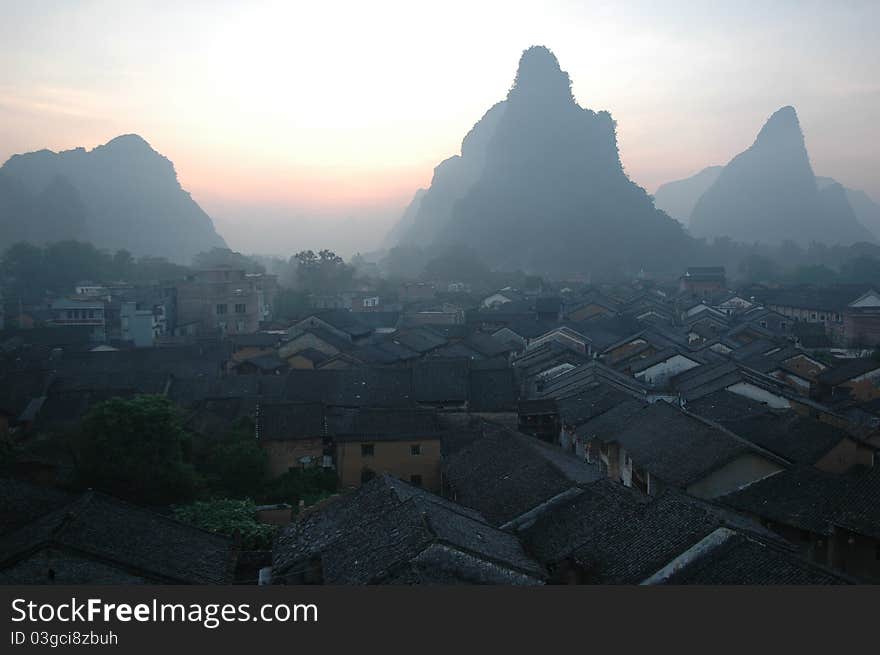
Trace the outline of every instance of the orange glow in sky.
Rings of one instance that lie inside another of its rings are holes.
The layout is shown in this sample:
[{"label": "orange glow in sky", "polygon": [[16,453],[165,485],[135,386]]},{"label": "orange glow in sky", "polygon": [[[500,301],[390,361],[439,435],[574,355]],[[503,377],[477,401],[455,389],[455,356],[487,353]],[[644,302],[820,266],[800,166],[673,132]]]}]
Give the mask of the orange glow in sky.
[{"label": "orange glow in sky", "polygon": [[693,174],[707,165],[723,164],[750,144],[764,120],[778,107],[792,103],[798,110],[815,170],[880,198],[877,117],[880,111],[876,25],[880,24],[879,3],[740,2],[736,3],[650,2],[450,2],[426,4],[408,1],[320,2],[196,0],[192,2],[84,0],[0,0],[0,163],[16,152],[96,146],[120,134],[137,133],[175,163],[181,182],[214,218],[231,247],[250,252],[287,252],[295,248],[331,246],[344,230],[366,250],[377,245],[418,187],[429,184],[434,165],[459,151],[461,139],[489,107],[506,96],[521,51],[533,43],[549,45],[573,79],[573,91],[581,106],[609,110],[617,121],[622,161],[631,178],[652,192],[663,182]]}]

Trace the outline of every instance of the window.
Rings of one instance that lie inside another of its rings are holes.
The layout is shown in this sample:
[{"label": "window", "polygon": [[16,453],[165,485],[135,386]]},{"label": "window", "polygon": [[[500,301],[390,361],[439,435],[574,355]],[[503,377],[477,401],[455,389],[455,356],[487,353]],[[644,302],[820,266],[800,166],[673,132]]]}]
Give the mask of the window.
[{"label": "window", "polygon": [[374,456],[374,444],[361,444],[361,456]]},{"label": "window", "polygon": [[820,320],[824,322],[826,320],[826,316],[823,314],[821,314],[819,318],[820,318]]},{"label": "window", "polygon": [[361,473],[361,483],[363,484],[368,482],[376,476],[375,472],[368,468],[364,468]]},{"label": "window", "polygon": [[216,314],[219,315],[225,315],[227,312],[227,305],[225,304],[217,304],[216,307]]},{"label": "window", "polygon": [[416,486],[422,486],[422,476],[418,474],[414,474],[410,476],[410,483]]},{"label": "window", "polygon": [[415,445],[411,445],[411,455],[416,456],[421,454],[421,448],[420,444],[413,444]]},{"label": "window", "polygon": [[246,313],[246,304],[241,303],[239,304],[235,304],[235,313],[239,314],[243,314]]},{"label": "window", "polygon": [[816,320],[817,318],[817,313],[813,312],[811,315],[812,320]]},{"label": "window", "polygon": [[785,321],[781,321],[780,323],[780,327],[783,331],[784,330],[787,328],[787,324]]}]

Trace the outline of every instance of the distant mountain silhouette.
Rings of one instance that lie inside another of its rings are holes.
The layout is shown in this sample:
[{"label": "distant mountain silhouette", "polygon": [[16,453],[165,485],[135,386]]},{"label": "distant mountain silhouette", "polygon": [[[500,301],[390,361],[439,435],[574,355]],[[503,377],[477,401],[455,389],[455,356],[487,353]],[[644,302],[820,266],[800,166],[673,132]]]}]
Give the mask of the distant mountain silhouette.
[{"label": "distant mountain silhouette", "polygon": [[820,191],[808,157],[803,135],[794,107],[786,106],[774,113],[763,126],[752,146],[732,159],[720,173],[715,181],[698,199],[690,215],[690,231],[697,237],[727,236],[737,241],[779,243],[789,240],[805,245],[813,241],[831,244],[849,245],[858,242],[875,240],[869,230],[858,222],[842,188],[828,187]]},{"label": "distant mountain silhouette", "polygon": [[6,246],[19,241],[28,241],[34,243],[41,243],[47,240],[47,235],[53,235],[52,240],[79,239],[88,240],[88,229],[86,223],[86,212],[79,194],[67,178],[57,175],[49,179],[45,187],[38,192],[32,193],[13,177],[0,170],[0,246]]},{"label": "distant mountain silhouette", "polygon": [[489,142],[493,135],[504,112],[506,103],[502,101],[493,106],[475,125],[464,138],[461,148],[461,155],[455,155],[445,160],[435,167],[431,185],[428,190],[420,189],[391,234],[399,236],[397,240],[405,243],[428,244],[438,238],[440,232],[450,221],[455,203],[465,196],[479,179],[483,171]]},{"label": "distant mountain silhouette", "polygon": [[415,193],[410,203],[398,221],[387,234],[383,244],[389,248],[398,244],[409,232],[412,228],[415,222],[423,199],[428,192],[428,189],[420,188]]},{"label": "distant mountain silhouette", "polygon": [[189,263],[194,254],[216,247],[225,247],[225,242],[216,232],[210,218],[180,185],[172,163],[154,150],[138,135],[124,135],[90,151],[81,148],[57,153],[47,150],[12,156],[0,169],[0,245],[5,246],[22,239],[40,243],[72,238],[92,241],[96,246],[113,250],[124,248],[136,255],[163,256],[182,263]]},{"label": "distant mountain silhouette", "polygon": [[[875,236],[880,237],[880,205],[869,196],[864,191],[843,187],[849,204],[859,222],[872,232]],[[817,176],[816,180],[821,191],[831,185],[839,183],[830,177],[825,177]]]},{"label": "distant mountain silhouette", "polygon": [[679,180],[669,182],[661,185],[654,194],[655,207],[664,211],[672,217],[686,225],[689,223],[691,213],[697,201],[703,194],[717,179],[724,167],[720,166],[709,166],[693,176]]},{"label": "distant mountain silhouette", "polygon": [[422,197],[408,229],[402,230],[401,242],[422,245],[468,243],[493,267],[548,272],[578,272],[614,268],[632,270],[672,267],[693,244],[676,221],[654,207],[650,196],[626,176],[619,159],[614,122],[608,112],[596,112],[579,107],[572,95],[570,80],[548,48],[536,45],[522,53],[516,78],[506,100],[492,107],[464,139],[461,157],[452,157],[436,168],[431,187]]}]

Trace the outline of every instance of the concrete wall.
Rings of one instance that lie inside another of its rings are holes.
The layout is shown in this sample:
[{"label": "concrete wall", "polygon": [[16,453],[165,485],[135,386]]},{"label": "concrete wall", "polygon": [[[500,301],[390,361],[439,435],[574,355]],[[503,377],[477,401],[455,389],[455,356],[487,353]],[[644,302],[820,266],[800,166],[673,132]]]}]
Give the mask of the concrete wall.
[{"label": "concrete wall", "polygon": [[832,473],[844,473],[855,466],[874,467],[874,451],[852,439],[846,438],[814,464],[818,469]]},{"label": "concrete wall", "polygon": [[791,407],[791,403],[784,397],[770,392],[766,390],[746,382],[740,382],[726,388],[728,391],[759,402],[766,403],[769,407],[777,409],[787,409]]},{"label": "concrete wall", "polygon": [[735,459],[691,485],[685,490],[690,494],[700,498],[713,499],[734,491],[782,470],[782,466],[756,454],[745,454]]},{"label": "concrete wall", "polygon": [[[428,490],[437,492],[440,488],[440,473],[441,441],[437,438],[403,440],[349,441],[336,443],[336,464],[341,488],[354,488],[361,485],[363,470],[368,469],[376,474],[389,473],[407,482],[411,481],[413,475],[421,475],[421,485]],[[361,444],[373,444],[373,455],[362,455]],[[420,454],[412,454],[412,446],[420,446]]]},{"label": "concrete wall", "polygon": [[292,468],[302,468],[301,457],[314,457],[318,466],[323,456],[323,437],[284,440],[274,441],[263,441],[260,445],[266,452],[268,456],[268,467],[270,477],[277,477],[282,475]]}]

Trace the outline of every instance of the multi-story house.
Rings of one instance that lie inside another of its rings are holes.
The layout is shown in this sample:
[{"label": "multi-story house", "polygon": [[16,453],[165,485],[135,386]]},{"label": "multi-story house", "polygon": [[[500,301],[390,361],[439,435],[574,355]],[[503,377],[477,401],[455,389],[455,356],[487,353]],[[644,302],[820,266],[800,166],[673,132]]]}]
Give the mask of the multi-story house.
[{"label": "multi-story house", "polygon": [[96,342],[102,342],[106,340],[106,318],[105,303],[102,299],[88,298],[61,298],[51,302],[48,309],[50,317],[46,323],[56,326],[75,326],[91,328],[91,339]]},{"label": "multi-story house", "polygon": [[225,268],[196,271],[177,285],[177,322],[181,325],[196,325],[196,332],[207,334],[243,334],[256,332],[266,310],[266,295],[262,285],[262,277],[245,275],[245,271]]}]

